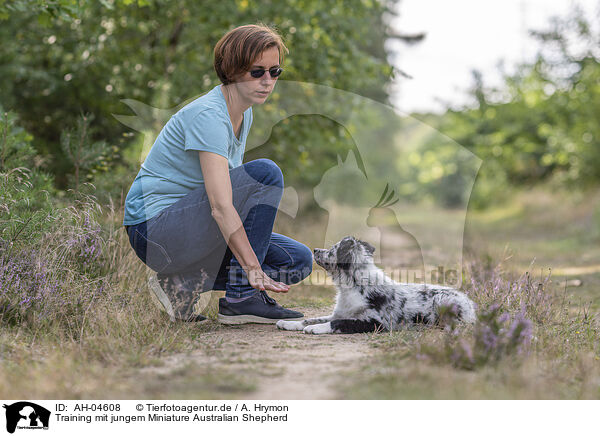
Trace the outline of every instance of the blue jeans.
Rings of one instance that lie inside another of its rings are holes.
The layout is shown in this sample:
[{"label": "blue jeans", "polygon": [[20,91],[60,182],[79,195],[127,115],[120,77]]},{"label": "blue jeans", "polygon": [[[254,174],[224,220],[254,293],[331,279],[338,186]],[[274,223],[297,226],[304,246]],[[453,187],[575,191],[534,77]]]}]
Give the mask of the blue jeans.
[{"label": "blue jeans", "polygon": [[[188,194],[147,221],[136,225],[126,227],[130,243],[139,258],[162,278],[176,275],[186,284],[185,288],[203,291],[214,290],[225,290],[228,297],[239,298],[250,296],[257,291],[250,286],[245,272],[227,245],[216,222],[211,214],[211,208],[205,188],[201,186]],[[275,280],[290,284],[298,283],[312,272],[313,253],[307,246],[286,236],[272,232],[274,222],[283,190],[283,174],[273,161],[266,159],[257,159],[230,170],[233,204],[241,219],[250,243],[265,273]]]}]

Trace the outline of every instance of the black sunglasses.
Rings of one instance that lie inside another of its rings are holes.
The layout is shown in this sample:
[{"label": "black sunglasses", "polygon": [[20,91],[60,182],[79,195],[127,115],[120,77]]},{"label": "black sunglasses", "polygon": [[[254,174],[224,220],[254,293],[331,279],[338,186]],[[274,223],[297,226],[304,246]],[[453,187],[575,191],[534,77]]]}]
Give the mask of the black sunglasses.
[{"label": "black sunglasses", "polygon": [[[250,71],[250,75],[254,78],[258,78],[262,77],[267,70],[263,69],[255,69],[257,70],[252,70]],[[279,67],[274,67],[268,70],[271,77],[278,77],[283,71],[283,69]]]}]

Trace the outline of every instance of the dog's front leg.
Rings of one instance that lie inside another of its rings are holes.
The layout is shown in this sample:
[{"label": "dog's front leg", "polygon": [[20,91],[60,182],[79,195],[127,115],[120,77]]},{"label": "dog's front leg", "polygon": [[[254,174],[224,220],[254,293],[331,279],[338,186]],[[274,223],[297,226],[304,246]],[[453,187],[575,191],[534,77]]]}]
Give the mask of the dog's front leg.
[{"label": "dog's front leg", "polygon": [[323,324],[312,325],[305,327],[303,331],[308,334],[321,334],[336,333],[347,334],[373,332],[383,329],[382,325],[378,321],[371,319],[366,320],[350,319],[335,319],[331,321]]},{"label": "dog's front leg", "polygon": [[326,323],[331,320],[333,316],[331,315],[325,317],[308,319],[297,321],[293,321],[279,320],[276,324],[277,328],[284,330],[301,331],[307,326],[315,324],[319,324]]}]

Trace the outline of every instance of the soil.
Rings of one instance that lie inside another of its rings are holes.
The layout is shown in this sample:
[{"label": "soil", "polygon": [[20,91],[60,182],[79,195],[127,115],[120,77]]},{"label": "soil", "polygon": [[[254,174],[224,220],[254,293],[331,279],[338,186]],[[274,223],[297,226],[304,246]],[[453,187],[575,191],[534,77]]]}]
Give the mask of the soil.
[{"label": "soil", "polygon": [[[368,344],[366,335],[307,335],[302,332],[280,331],[273,325],[248,324],[240,326],[222,326],[214,324],[215,331],[202,335],[203,348],[190,353],[173,355],[165,359],[161,367],[145,368],[144,372],[151,372],[166,375],[191,362],[202,367],[217,367],[223,371],[238,374],[246,374],[251,371],[250,377],[255,389],[248,393],[243,394],[237,399],[340,399],[336,386],[343,380],[345,374],[358,369],[372,351]],[[306,317],[321,316],[331,312],[332,308],[324,309],[305,309],[304,313]]]}]

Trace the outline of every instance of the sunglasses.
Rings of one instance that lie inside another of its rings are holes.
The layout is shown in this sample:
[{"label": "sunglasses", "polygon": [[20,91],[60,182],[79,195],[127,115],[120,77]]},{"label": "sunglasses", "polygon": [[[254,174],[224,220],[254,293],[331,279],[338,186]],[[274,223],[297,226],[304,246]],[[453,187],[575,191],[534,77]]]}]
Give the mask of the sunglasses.
[{"label": "sunglasses", "polygon": [[[271,77],[274,78],[278,77],[283,71],[283,69],[279,67],[274,67],[268,70]],[[263,69],[255,69],[257,70],[252,70],[250,71],[250,75],[254,78],[259,78],[263,76],[267,70]]]}]

